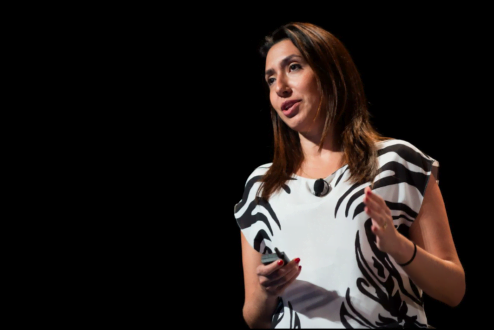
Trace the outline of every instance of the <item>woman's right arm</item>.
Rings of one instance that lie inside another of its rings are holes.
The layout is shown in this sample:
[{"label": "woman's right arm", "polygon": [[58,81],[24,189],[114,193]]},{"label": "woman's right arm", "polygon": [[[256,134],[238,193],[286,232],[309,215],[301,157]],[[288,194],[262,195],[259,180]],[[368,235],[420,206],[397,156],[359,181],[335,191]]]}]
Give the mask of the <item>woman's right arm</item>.
[{"label": "woman's right arm", "polygon": [[243,316],[247,324],[251,328],[271,328],[271,320],[277,304],[278,298],[289,285],[295,281],[301,270],[301,266],[297,266],[301,259],[296,258],[285,265],[276,261],[268,265],[263,265],[261,261],[262,254],[256,251],[247,241],[242,232],[241,235],[242,258],[244,278],[245,294],[245,299],[243,309]]}]

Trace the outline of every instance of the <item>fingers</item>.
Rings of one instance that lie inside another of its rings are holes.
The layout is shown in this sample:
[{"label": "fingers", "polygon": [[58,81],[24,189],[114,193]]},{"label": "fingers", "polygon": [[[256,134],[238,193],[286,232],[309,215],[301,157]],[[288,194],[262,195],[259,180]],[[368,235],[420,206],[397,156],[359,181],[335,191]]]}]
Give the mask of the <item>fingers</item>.
[{"label": "fingers", "polygon": [[294,269],[288,272],[284,276],[277,280],[268,284],[267,286],[263,285],[265,290],[270,294],[276,295],[280,295],[286,288],[294,282],[301,272],[302,266],[294,265],[292,265]]},{"label": "fingers", "polygon": [[285,265],[284,264],[283,260],[279,259],[279,260],[273,262],[267,265],[262,265],[258,267],[258,270],[257,275],[260,276],[268,276],[270,275],[277,270],[283,267]]},{"label": "fingers", "polygon": [[371,217],[372,223],[372,230],[375,234],[374,226],[377,229],[384,231],[385,230],[389,227],[388,223],[389,221],[387,217],[376,214],[367,207],[364,208],[365,212]]},{"label": "fingers", "polygon": [[365,196],[363,201],[364,201],[369,210],[370,209],[372,213],[373,210],[375,214],[376,213],[379,211],[381,211],[381,206],[375,201],[370,198],[371,197]]},{"label": "fingers", "polygon": [[387,206],[383,198],[376,194],[372,192],[372,190],[368,187],[367,186],[364,190],[364,195],[365,193],[364,200],[364,201],[367,205],[367,202],[371,203],[377,207],[384,208],[382,209],[387,209]]},{"label": "fingers", "polygon": [[[371,217],[374,226],[378,226],[378,229],[385,230],[389,224],[388,223],[391,216],[391,212],[382,198],[376,194],[372,193],[371,188],[367,187],[363,190],[365,191],[365,195],[363,200],[366,205],[364,211]],[[376,231],[372,228],[374,233]]]},{"label": "fingers", "polygon": [[265,266],[262,265],[258,267],[258,274],[260,283],[268,292],[275,291],[277,292],[279,286],[284,286],[288,282],[297,277],[300,270],[298,263],[300,262],[300,258],[296,258],[291,261],[287,264],[285,266],[277,261]]},{"label": "fingers", "polygon": [[386,222],[384,225],[380,225],[377,223],[373,221],[373,225],[371,227],[371,231],[375,234],[377,235],[384,232],[388,226],[387,227]]},{"label": "fingers", "polygon": [[364,209],[365,212],[375,220],[376,220],[380,223],[383,222],[381,212],[382,214],[382,209],[375,200],[366,193],[363,200],[366,205]]},{"label": "fingers", "polygon": [[284,267],[272,273],[268,280],[265,282],[266,286],[278,286],[282,284],[294,275],[292,274],[297,272],[299,268],[298,264],[301,260],[298,258],[296,258],[289,263]]},{"label": "fingers", "polygon": [[293,283],[301,272],[302,266],[298,266],[298,268],[295,272],[291,273],[291,277],[289,278],[287,278],[287,282],[277,287],[277,291],[282,292],[291,284]]}]

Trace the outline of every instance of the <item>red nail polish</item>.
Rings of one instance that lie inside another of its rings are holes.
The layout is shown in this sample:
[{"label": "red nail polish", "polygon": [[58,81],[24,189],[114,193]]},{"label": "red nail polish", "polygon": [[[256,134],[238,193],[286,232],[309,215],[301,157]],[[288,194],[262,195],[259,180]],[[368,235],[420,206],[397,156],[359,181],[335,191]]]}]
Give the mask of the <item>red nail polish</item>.
[{"label": "red nail polish", "polygon": [[300,258],[296,258],[295,261],[297,264],[300,262]]},{"label": "red nail polish", "polygon": [[299,272],[301,270],[302,266],[299,266]]},{"label": "red nail polish", "polygon": [[277,264],[278,262],[278,265],[282,265],[283,264],[283,260],[279,259],[281,260],[278,260]]}]

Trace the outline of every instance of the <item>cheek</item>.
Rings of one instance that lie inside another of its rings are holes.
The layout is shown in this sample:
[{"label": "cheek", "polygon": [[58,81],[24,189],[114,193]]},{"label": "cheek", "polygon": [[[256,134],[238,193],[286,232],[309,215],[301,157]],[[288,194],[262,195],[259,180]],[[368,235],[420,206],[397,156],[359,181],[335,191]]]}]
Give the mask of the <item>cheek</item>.
[{"label": "cheek", "polygon": [[318,103],[320,98],[320,94],[318,89],[317,82],[312,82],[306,86],[309,88],[306,90],[307,94],[311,96],[312,101]]},{"label": "cheek", "polygon": [[318,92],[317,81],[311,77],[304,77],[304,79],[300,80],[296,86],[295,88],[299,91],[305,95],[310,96],[318,95],[319,93]]},{"label": "cheek", "polygon": [[314,75],[315,74],[308,73],[306,74],[305,74],[303,78],[300,82],[301,83],[299,87],[304,89],[306,93],[312,94],[316,91],[318,90],[317,84],[317,80]]},{"label": "cheek", "polygon": [[275,103],[273,102],[277,99],[276,98],[273,92],[270,92],[270,102],[274,109],[275,107],[275,110],[278,110]]}]

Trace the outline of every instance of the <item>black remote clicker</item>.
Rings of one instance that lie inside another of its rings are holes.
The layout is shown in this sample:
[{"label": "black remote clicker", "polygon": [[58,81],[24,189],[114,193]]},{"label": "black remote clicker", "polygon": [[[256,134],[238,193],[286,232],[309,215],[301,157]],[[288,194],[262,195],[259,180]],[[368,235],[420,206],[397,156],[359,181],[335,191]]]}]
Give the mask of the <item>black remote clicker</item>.
[{"label": "black remote clicker", "polygon": [[289,258],[287,256],[284,252],[280,252],[276,247],[274,248],[276,253],[274,253],[262,255],[262,259],[261,260],[264,265],[270,264],[271,263],[277,260],[281,259],[285,262],[283,263],[286,264],[290,262]]}]

